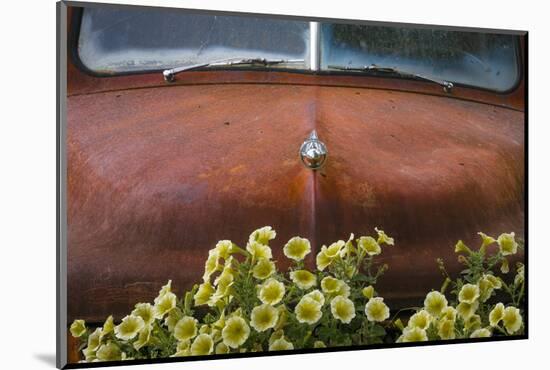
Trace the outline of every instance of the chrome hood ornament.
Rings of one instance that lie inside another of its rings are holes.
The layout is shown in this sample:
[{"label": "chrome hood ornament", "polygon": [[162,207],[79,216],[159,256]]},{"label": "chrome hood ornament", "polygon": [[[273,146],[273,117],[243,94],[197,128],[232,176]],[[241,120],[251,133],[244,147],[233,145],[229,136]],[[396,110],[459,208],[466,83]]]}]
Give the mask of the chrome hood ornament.
[{"label": "chrome hood ornament", "polygon": [[325,163],[328,155],[328,151],[325,144],[319,140],[317,134],[315,130],[313,130],[307,139],[303,143],[300,148],[300,157],[304,165],[308,168],[315,170],[320,169]]}]

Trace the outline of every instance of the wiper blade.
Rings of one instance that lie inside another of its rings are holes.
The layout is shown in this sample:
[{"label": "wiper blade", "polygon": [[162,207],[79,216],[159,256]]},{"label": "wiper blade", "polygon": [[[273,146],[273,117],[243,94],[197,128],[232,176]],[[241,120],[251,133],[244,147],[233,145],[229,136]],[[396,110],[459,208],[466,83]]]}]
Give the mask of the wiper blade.
[{"label": "wiper blade", "polygon": [[166,82],[173,82],[175,79],[175,75],[183,72],[207,67],[247,65],[258,65],[266,67],[273,65],[282,64],[303,63],[304,59],[277,59],[255,58],[230,58],[221,60],[173,68],[164,70],[163,75]]},{"label": "wiper blade", "polygon": [[401,76],[419,79],[435,83],[443,87],[444,91],[448,93],[450,92],[454,86],[452,82],[444,80],[429,77],[419,74],[406,71],[393,67],[380,66],[373,64],[367,66],[361,67],[354,67],[333,65],[329,65],[328,68],[333,69],[348,71],[361,72],[377,72],[393,74]]}]

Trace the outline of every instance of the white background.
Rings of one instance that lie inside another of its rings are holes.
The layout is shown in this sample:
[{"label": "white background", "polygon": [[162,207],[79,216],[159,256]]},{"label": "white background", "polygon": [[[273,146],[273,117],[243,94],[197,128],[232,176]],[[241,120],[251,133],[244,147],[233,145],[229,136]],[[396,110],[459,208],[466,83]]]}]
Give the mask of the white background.
[{"label": "white background", "polygon": [[[51,0],[21,1],[2,1],[0,29],[1,42],[0,169],[0,283],[0,348],[2,368],[53,368],[55,356],[55,106],[55,2]],[[543,7],[544,2],[445,0],[431,1],[296,1],[207,0],[201,1],[128,1],[135,4],[177,6],[182,7],[311,16],[529,30],[529,111],[529,227],[530,233],[529,290],[530,339],[522,341],[316,354],[144,366],[138,369],[279,369],[288,368],[311,369],[375,368],[440,369],[511,368],[533,367],[535,361],[542,360],[548,355],[548,323],[550,319],[548,281],[549,245],[547,236],[549,200],[548,150],[550,120],[548,114],[550,59],[548,10]]]}]

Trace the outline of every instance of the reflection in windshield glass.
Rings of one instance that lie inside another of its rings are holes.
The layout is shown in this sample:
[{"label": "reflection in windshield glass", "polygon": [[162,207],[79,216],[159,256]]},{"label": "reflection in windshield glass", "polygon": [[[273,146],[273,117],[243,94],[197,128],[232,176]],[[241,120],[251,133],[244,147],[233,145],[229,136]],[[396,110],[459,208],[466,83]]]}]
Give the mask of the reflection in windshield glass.
[{"label": "reflection in windshield glass", "polygon": [[290,66],[298,68],[307,68],[308,52],[309,26],[308,22],[292,21],[255,17],[201,15],[158,9],[154,10],[94,8],[86,8],[83,13],[78,48],[80,58],[86,67],[97,72],[109,73],[142,70],[154,70],[195,64],[230,58],[305,59],[305,64]]},{"label": "reflection in windshield glass", "polygon": [[321,68],[325,69],[332,65],[354,67],[362,67],[374,64],[378,66],[398,68],[414,73],[455,82],[462,84],[502,91],[512,88],[518,79],[518,69],[516,59],[516,43],[515,36],[483,33],[451,31],[432,29],[409,28],[338,24],[322,24],[322,53]]}]

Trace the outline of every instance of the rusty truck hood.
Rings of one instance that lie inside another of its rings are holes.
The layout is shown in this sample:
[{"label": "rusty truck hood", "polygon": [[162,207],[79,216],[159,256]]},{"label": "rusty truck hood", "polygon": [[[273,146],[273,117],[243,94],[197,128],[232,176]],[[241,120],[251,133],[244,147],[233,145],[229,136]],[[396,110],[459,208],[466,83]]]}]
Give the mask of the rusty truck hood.
[{"label": "rusty truck hood", "polygon": [[[251,231],[267,224],[277,229],[277,238],[272,244],[275,259],[284,262],[282,247],[291,236],[298,235],[311,239],[314,249],[307,262],[313,266],[314,256],[323,244],[372,232],[377,225],[396,238],[396,246],[385,249],[380,259],[391,267],[379,284],[380,293],[396,304],[415,298],[442,283],[434,259],[442,256],[454,271],[458,268],[452,247],[458,239],[477,244],[475,232],[498,233],[512,231],[523,235],[524,183],[524,113],[514,110],[438,96],[362,88],[262,84],[240,85],[227,84],[145,88],[72,96],[68,97],[68,274],[69,318],[104,319],[110,312],[120,316],[140,300],[151,300],[162,283],[171,278],[180,292],[200,280],[207,252],[219,239],[230,239],[242,247]],[[327,165],[317,173],[302,166],[298,156],[299,146],[314,128],[330,150]]]}]

